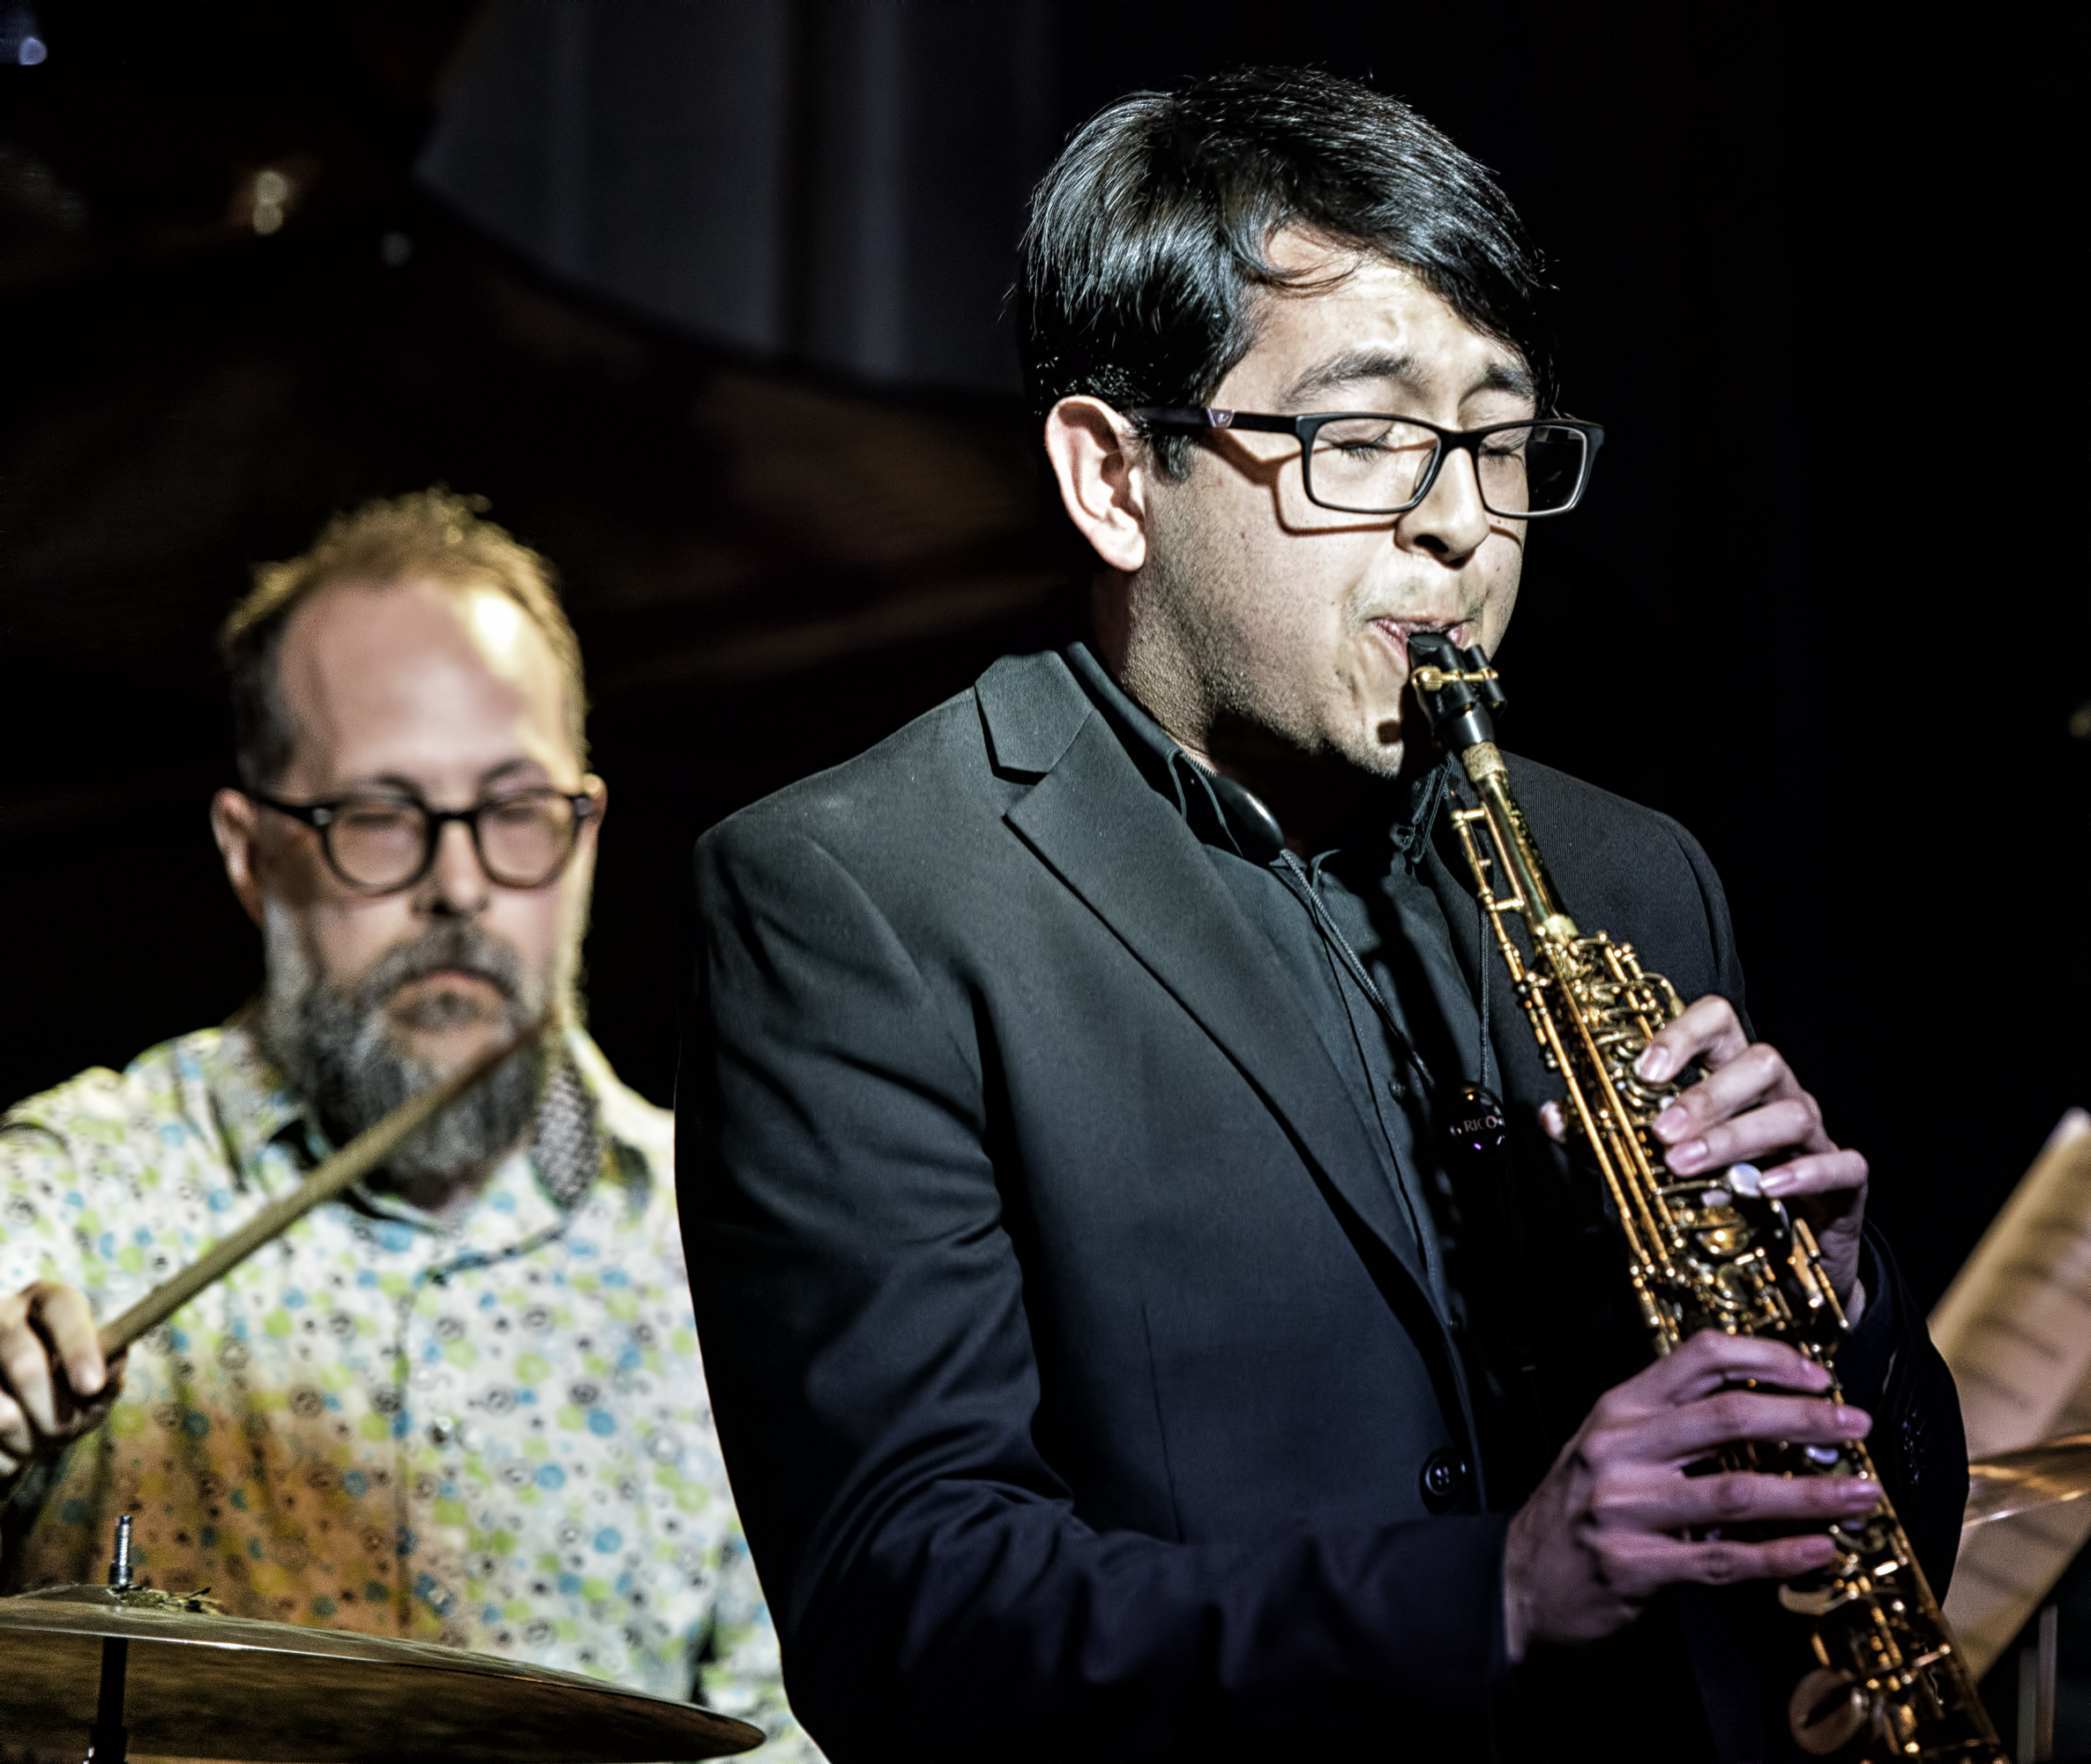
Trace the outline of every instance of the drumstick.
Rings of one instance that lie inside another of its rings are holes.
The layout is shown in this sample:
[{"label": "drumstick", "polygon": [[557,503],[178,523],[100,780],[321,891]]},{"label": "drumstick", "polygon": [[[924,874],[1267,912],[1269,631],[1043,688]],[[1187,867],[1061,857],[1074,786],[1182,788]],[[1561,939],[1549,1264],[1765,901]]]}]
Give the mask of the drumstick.
[{"label": "drumstick", "polygon": [[310,1211],[383,1164],[399,1146],[488,1077],[545,1029],[554,1014],[549,1010],[447,1079],[415,1095],[320,1163],[289,1192],[269,1204],[195,1262],[146,1294],[129,1309],[101,1327],[97,1339],[105,1358],[114,1356],[161,1323]]}]

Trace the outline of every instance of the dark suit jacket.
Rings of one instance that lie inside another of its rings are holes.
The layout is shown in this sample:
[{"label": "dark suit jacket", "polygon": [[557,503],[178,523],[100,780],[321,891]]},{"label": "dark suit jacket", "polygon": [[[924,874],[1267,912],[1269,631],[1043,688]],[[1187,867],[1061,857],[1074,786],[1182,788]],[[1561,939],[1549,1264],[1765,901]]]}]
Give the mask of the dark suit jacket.
[{"label": "dark suit jacket", "polygon": [[[836,1759],[1224,1757],[1350,1741],[1404,1756],[1528,1755],[1501,1635],[1500,1551],[1519,1477],[1435,1512],[1419,1478],[1434,1453],[1476,1456],[1467,1381],[1432,1304],[1407,1220],[1288,975],[1240,914],[1180,816],[1146,784],[1058,655],[1014,658],[868,753],[736,815],[699,842],[695,864],[696,939],[679,1103],[683,1211],[710,1387],[741,1512],[783,1642],[788,1689],[804,1723]],[[1583,923],[1625,936],[1688,997],[1742,990],[1723,899],[1704,854],[1675,823],[1541,766],[1512,761],[1514,781],[1565,897]],[[1520,1143],[1554,1266],[1576,1232],[1577,1180],[1533,1126]],[[1498,973],[1492,1033],[1515,1117],[1553,1092]],[[1450,867],[1433,858],[1433,878],[1478,985],[1479,911]],[[1910,1407],[1949,1467],[1959,1429],[1929,1387]],[[1599,1316],[1575,1358],[1592,1391],[1610,1376]],[[1944,1377],[1915,1336],[1901,1357]],[[1608,1251],[1605,1293],[1625,1284]]]}]

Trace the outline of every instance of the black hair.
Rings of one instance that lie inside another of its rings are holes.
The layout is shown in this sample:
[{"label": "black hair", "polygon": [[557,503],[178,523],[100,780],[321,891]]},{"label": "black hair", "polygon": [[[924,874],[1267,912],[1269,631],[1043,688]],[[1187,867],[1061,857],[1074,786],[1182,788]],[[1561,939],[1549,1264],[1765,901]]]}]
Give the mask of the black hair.
[{"label": "black hair", "polygon": [[[1554,399],[1551,358],[1540,340],[1543,265],[1510,203],[1485,169],[1400,101],[1318,70],[1251,68],[1199,79],[1170,93],[1137,93],[1115,101],[1078,131],[1036,189],[1025,242],[1019,302],[1027,392],[1039,417],[1067,395],[1094,395],[1123,411],[1142,405],[1203,405],[1252,344],[1252,299],[1258,289],[1300,285],[1269,262],[1266,249],[1279,229],[1297,223],[1346,245],[1380,253],[1411,270],[1475,330],[1516,348],[1532,372],[1542,412]],[[1180,474],[1188,458],[1188,437],[1154,437],[1162,468]]]}]

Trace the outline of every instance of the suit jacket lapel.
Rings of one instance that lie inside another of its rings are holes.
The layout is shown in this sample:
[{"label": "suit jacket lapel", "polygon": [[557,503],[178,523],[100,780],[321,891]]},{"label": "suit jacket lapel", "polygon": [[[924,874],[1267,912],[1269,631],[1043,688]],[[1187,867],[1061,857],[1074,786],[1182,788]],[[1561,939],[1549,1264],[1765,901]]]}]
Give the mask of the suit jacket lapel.
[{"label": "suit jacket lapel", "polygon": [[[1427,1296],[1430,1285],[1408,1215],[1386,1183],[1363,1122],[1269,947],[1245,922],[1189,827],[1148,784],[1057,657],[1026,658],[1057,669],[1073,702],[1041,703],[1042,680],[1026,681],[1025,710],[1052,712],[1022,733],[1009,728],[1010,693],[998,703],[983,679],[982,703],[997,759],[1006,766],[1021,757],[1047,758],[1050,769],[1005,813],[1008,823],[1221,1047],[1287,1127],[1312,1162]],[[1062,717],[1079,717],[1071,739]]]}]

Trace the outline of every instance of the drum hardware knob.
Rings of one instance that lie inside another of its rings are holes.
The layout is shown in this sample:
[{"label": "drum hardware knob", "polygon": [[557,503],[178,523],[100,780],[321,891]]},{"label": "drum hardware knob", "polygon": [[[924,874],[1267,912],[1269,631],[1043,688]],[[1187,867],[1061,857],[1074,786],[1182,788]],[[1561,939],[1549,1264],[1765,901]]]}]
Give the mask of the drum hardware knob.
[{"label": "drum hardware knob", "polygon": [[[128,1659],[128,1639],[111,1635],[102,1639],[101,1673],[95,1720],[90,1730],[90,1759],[96,1764],[125,1764],[128,1734],[123,1723]],[[128,1513],[119,1517],[108,1585],[116,1592],[128,1591],[133,1584],[131,1553],[133,1519]]]}]

